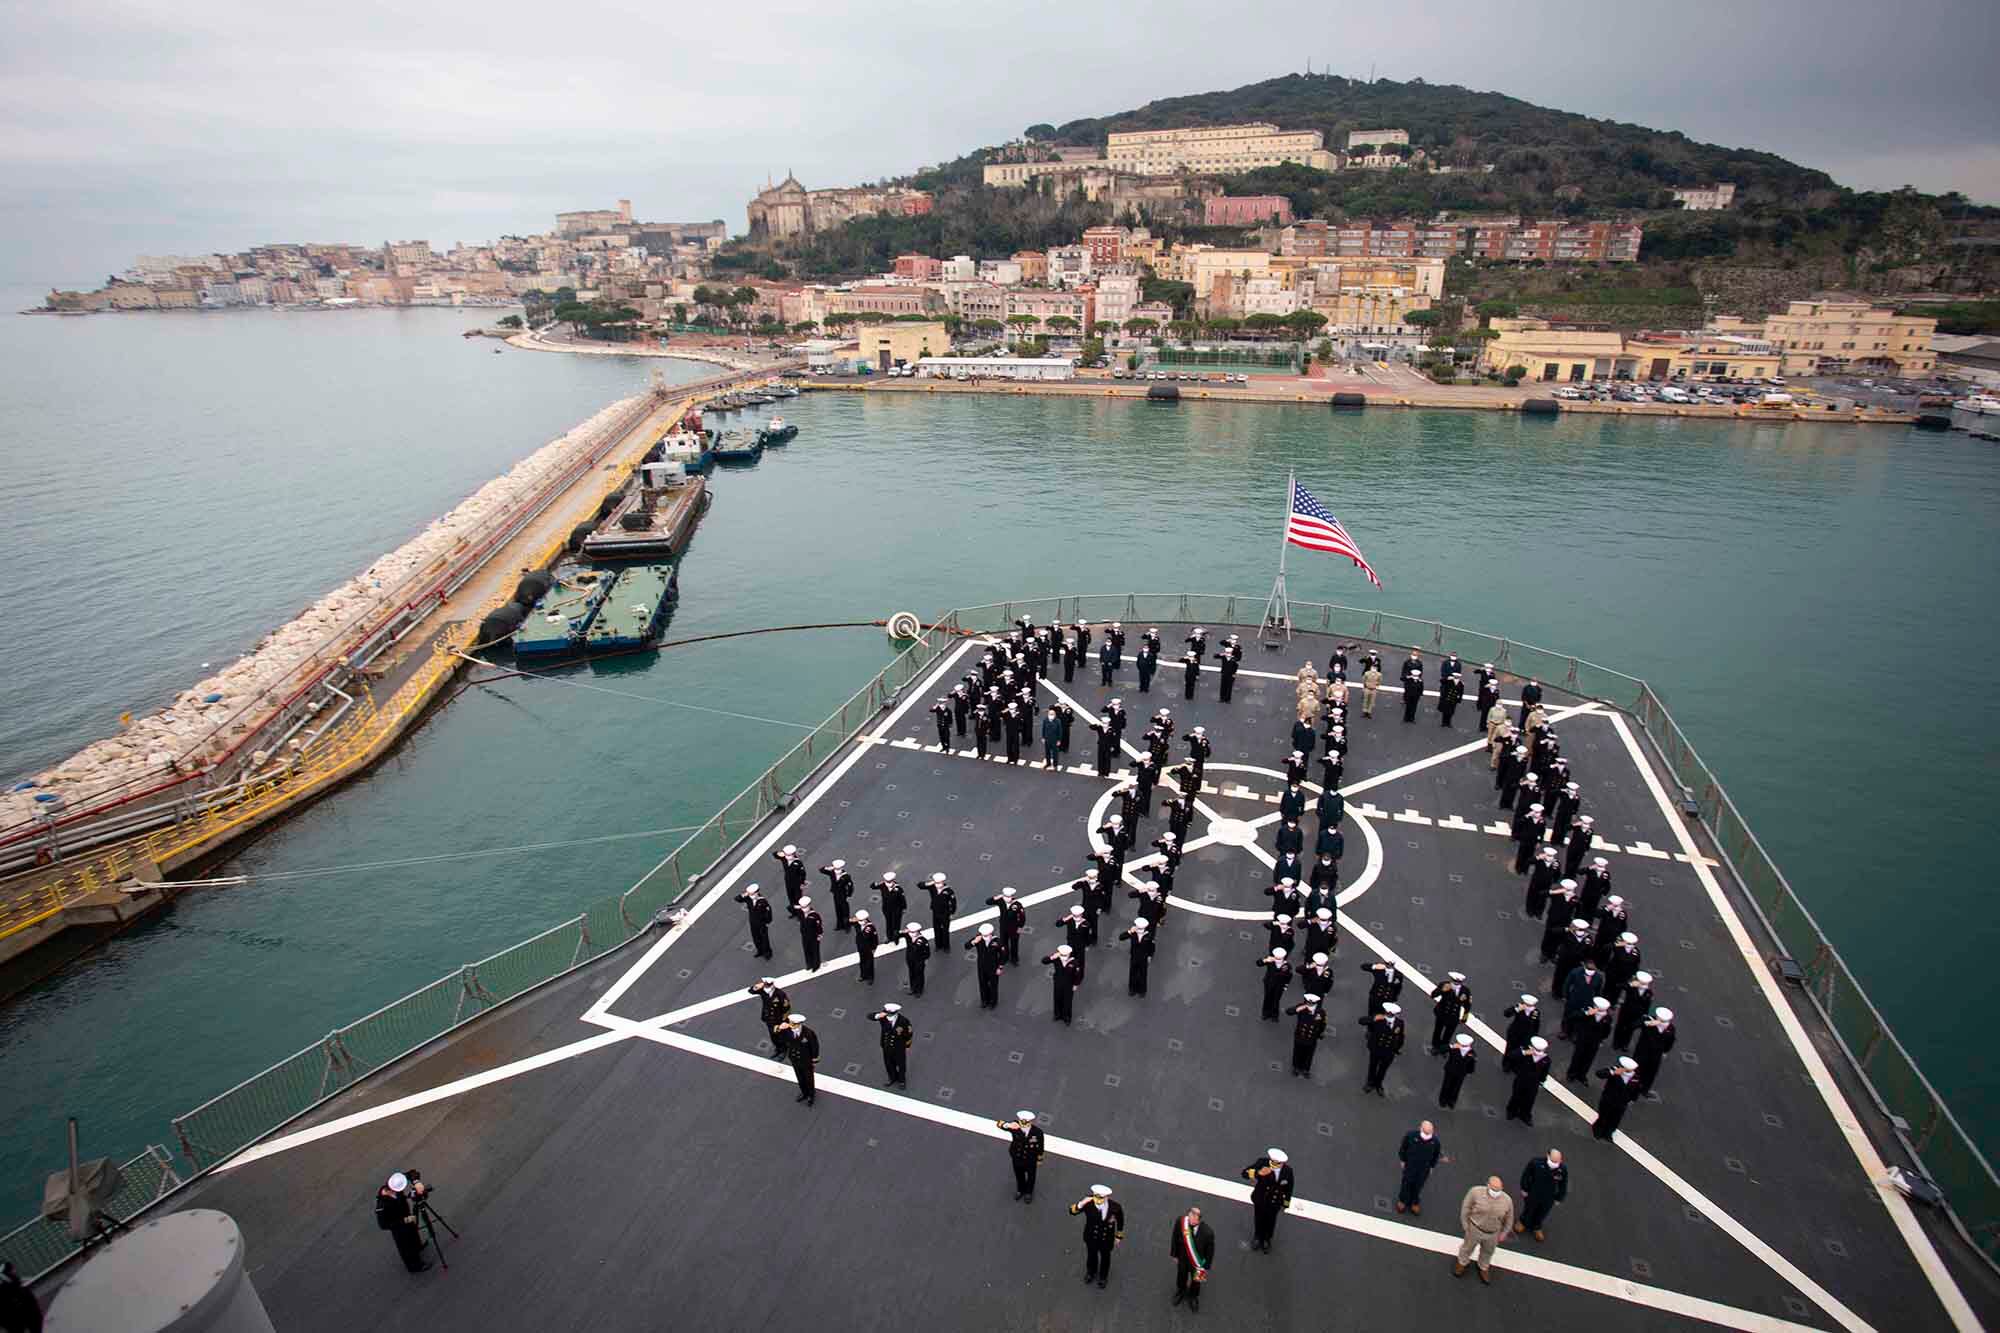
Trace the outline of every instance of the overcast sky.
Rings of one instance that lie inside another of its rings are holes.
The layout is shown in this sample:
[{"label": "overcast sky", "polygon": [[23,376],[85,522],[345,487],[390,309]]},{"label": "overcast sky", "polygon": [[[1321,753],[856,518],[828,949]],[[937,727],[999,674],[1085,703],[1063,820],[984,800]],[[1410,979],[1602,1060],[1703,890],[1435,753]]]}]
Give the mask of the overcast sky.
[{"label": "overcast sky", "polygon": [[438,246],[548,228],[552,212],[631,199],[643,219],[724,219],[741,231],[747,195],[790,168],[810,187],[881,178],[1016,135],[1028,124],[1122,111],[1159,97],[1224,89],[1305,67],[1461,84],[1571,111],[1683,131],[1700,140],[1772,150],[1859,188],[1954,189],[2000,203],[2000,4],[1993,0],[1760,0],[1579,8],[1575,3],[1342,5],[1162,0],[1142,4],[885,5],[847,12],[822,0],[801,4],[404,3],[241,0],[0,0],[0,282],[92,285],[139,253],[225,251],[264,241],[426,239]]}]

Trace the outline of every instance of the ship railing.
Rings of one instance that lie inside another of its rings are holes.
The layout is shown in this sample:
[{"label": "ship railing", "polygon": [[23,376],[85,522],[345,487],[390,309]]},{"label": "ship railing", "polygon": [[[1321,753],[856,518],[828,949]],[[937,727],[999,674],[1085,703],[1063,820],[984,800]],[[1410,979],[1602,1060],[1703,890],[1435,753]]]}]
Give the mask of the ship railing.
[{"label": "ship railing", "polygon": [[[185,1182],[168,1148],[153,1144],[138,1155],[120,1165],[121,1181],[105,1210],[122,1221],[157,1202]],[[79,1251],[76,1243],[70,1236],[66,1222],[36,1218],[0,1236],[0,1256],[11,1262],[23,1277],[48,1271]]]},{"label": "ship railing", "polygon": [[[371,1074],[375,1073],[496,1006],[547,984],[662,925],[661,915],[701,882],[738,841],[772,815],[789,807],[812,775],[899,698],[903,690],[958,642],[943,623],[933,626],[630,888],[519,944],[464,966],[305,1047],[172,1121],[173,1137],[186,1164],[171,1186],[193,1178]],[[0,1257],[13,1261],[25,1278],[42,1275],[77,1252],[62,1228],[36,1222],[0,1239]],[[371,715],[368,731],[378,737],[391,731],[400,715],[427,702],[426,686],[415,677]],[[452,659],[443,643],[425,671],[447,670]],[[353,762],[353,751],[343,749],[328,762]]]},{"label": "ship railing", "polygon": [[[966,608],[946,614],[820,725],[625,891],[524,942],[462,967],[307,1047],[172,1121],[189,1180],[349,1087],[498,1005],[557,979],[666,923],[667,911],[700,885],[738,843],[795,801],[803,785],[963,636],[1004,631],[1023,615],[1040,622],[1121,620],[1133,634],[1151,622],[1258,628],[1265,599],[1214,594],[1124,593],[1037,598]],[[1944,1191],[1952,1222],[1974,1251],[1992,1264],[2000,1255],[2000,1185],[1990,1164],[1894,1035],[1653,691],[1643,681],[1567,654],[1434,621],[1360,608],[1293,601],[1293,627],[1394,648],[1404,645],[1451,653],[1621,709],[1636,724],[1705,826],[1742,893],[1778,950],[1796,963],[1806,996],[1918,1168]],[[40,1275],[75,1252],[63,1230],[32,1222],[0,1239],[0,1258],[12,1259],[24,1275]],[[411,684],[379,712],[416,706],[422,692]]]}]

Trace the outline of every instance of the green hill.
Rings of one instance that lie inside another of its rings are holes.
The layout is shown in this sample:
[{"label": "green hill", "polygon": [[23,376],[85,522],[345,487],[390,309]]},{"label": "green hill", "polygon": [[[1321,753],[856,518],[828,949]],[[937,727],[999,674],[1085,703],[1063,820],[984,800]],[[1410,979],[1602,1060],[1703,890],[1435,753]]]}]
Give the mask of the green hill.
[{"label": "green hill", "polygon": [[[1449,85],[1292,74],[1233,89],[1164,99],[1112,115],[1028,127],[1023,136],[1044,145],[1101,146],[1109,132],[1267,121],[1289,130],[1319,129],[1330,149],[1343,149],[1349,130],[1400,127],[1440,170],[1323,172],[1293,165],[1217,179],[1228,192],[1285,194],[1298,216],[1324,219],[1427,217],[1442,211],[1519,213],[1530,217],[1636,216],[1646,224],[1641,269],[1660,269],[1651,285],[1706,283],[1698,271],[1756,269],[1755,305],[1831,286],[1874,293],[1929,289],[1979,291],[2000,281],[1997,247],[1950,244],[1954,237],[1994,230],[2000,210],[1969,204],[1961,195],[1847,190],[1826,174],[1767,152],[1697,142],[1684,134],[1545,108],[1507,95]],[[1101,207],[1036,191],[986,189],[980,169],[1002,151],[988,146],[904,179],[937,194],[936,212],[919,219],[864,219],[816,237],[787,257],[801,275],[828,276],[878,270],[899,252],[1001,254],[1072,238],[1081,227],[1107,218]],[[1670,190],[1720,181],[1737,185],[1736,206],[1723,212],[1682,213]],[[1171,240],[1195,236],[1194,217],[1155,216],[1150,223]]]}]

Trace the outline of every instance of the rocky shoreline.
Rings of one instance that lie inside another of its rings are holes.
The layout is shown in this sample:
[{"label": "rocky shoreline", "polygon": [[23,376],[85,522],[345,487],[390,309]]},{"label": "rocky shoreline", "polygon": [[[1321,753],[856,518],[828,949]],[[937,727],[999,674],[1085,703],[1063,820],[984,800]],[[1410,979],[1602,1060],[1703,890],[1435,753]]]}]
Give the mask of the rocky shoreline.
[{"label": "rocky shoreline", "polygon": [[132,715],[119,734],[93,742],[62,763],[12,782],[0,796],[0,828],[31,820],[51,803],[36,798],[56,794],[69,810],[114,790],[207,768],[259,725],[281,698],[281,687],[348,633],[390,611],[417,590],[408,585],[456,547],[487,532],[499,517],[603,441],[604,433],[639,401],[636,395],[613,403],[526,457],[428,525],[419,534],[311,604],[290,621],[268,633],[233,663],[196,683],[150,713]]}]

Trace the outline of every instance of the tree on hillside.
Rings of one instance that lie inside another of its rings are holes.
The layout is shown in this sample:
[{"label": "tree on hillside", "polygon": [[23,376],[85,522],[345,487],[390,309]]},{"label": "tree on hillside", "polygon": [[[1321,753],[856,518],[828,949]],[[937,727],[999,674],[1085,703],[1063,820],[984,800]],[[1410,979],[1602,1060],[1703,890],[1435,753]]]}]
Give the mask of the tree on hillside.
[{"label": "tree on hillside", "polygon": [[1140,317],[1134,317],[1125,321],[1122,327],[1127,334],[1143,337],[1156,331],[1158,327],[1157,322],[1151,319]]},{"label": "tree on hillside", "polygon": [[510,314],[501,318],[498,323],[501,328],[520,329],[523,325],[523,316]]},{"label": "tree on hillside", "polygon": [[1478,303],[1474,309],[1483,322],[1496,318],[1514,318],[1518,316],[1519,308],[1515,302],[1495,298]]},{"label": "tree on hillside", "polygon": [[1045,321],[1047,327],[1058,332],[1071,332],[1077,330],[1080,326],[1078,320],[1065,315],[1056,315]]}]

